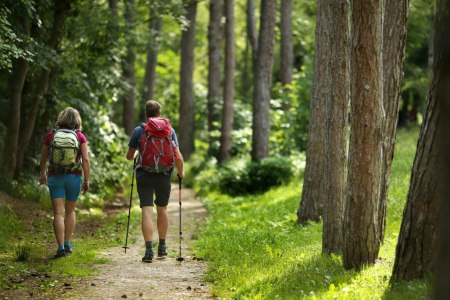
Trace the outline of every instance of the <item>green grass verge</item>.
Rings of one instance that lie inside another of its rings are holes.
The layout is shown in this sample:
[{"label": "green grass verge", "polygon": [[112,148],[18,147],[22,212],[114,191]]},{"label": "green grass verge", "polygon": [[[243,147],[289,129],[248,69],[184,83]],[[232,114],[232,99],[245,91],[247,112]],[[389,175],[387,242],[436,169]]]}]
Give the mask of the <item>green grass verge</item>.
[{"label": "green grass verge", "polygon": [[[100,256],[100,252],[108,247],[121,245],[124,240],[124,231],[126,224],[126,214],[122,213],[114,217],[108,217],[100,215],[84,214],[77,213],[77,224],[73,240],[74,246],[74,252],[69,256],[59,259],[52,259],[56,249],[56,245],[52,227],[52,212],[41,204],[33,202],[23,202],[29,213],[23,213],[24,207],[16,207],[9,205],[0,208],[0,264],[0,290],[15,290],[19,289],[50,297],[61,293],[61,286],[68,285],[77,280],[76,278],[90,276],[96,273],[97,265],[109,262],[104,257]],[[17,250],[25,251],[24,261],[17,260]]]},{"label": "green grass verge", "polygon": [[313,224],[300,228],[296,224],[296,211],[298,207],[301,193],[301,182],[299,178],[290,184],[257,196],[231,197],[215,192],[207,193],[204,200],[210,212],[210,217],[195,246],[197,256],[207,260],[209,267],[206,277],[212,284],[213,294],[222,298],[249,299],[297,299],[301,298],[316,299],[425,299],[430,291],[430,283],[423,281],[397,284],[393,287],[389,283],[394,260],[396,244],[401,221],[403,208],[408,190],[411,166],[414,158],[418,129],[399,131],[397,144],[393,166],[387,216],[387,226],[385,242],[381,249],[379,262],[358,272],[343,270],[341,256],[321,255],[321,236],[322,224]]}]

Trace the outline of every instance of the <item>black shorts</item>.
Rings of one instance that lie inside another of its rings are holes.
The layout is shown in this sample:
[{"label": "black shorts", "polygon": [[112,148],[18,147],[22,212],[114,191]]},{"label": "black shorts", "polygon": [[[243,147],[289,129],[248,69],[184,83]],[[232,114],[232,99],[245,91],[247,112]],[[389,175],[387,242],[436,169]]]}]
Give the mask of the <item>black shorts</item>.
[{"label": "black shorts", "polygon": [[[163,173],[145,173],[137,178],[137,189],[140,200],[140,207],[149,206],[153,206],[153,203],[160,207],[164,207],[168,205],[171,189],[171,178]],[[154,201],[154,193],[156,197]]]}]

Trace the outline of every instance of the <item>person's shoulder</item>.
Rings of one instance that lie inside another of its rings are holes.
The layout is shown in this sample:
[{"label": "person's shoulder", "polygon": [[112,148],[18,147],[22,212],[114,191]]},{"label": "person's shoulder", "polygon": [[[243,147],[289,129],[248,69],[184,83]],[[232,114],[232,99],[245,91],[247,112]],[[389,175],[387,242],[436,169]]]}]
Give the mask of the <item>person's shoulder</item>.
[{"label": "person's shoulder", "polygon": [[82,131],[76,131],[77,136],[81,144],[84,143],[88,142],[87,141],[87,139],[85,135]]}]

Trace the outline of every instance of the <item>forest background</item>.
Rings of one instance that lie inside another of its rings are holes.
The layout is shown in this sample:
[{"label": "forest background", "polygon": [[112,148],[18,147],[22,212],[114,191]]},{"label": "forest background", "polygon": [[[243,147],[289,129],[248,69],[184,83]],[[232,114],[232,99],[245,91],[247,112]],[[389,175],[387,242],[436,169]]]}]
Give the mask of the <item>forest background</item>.
[{"label": "forest background", "polygon": [[[164,116],[168,117],[178,134],[182,151],[188,163],[188,176],[185,181],[186,186],[198,186],[197,191],[201,196],[216,190],[234,196],[265,192],[275,184],[289,184],[292,178],[302,178],[307,146],[313,88],[317,9],[316,2],[311,0],[293,1],[291,9],[291,56],[286,58],[283,48],[282,10],[287,1],[281,1],[273,14],[274,29],[273,70],[263,84],[270,92],[270,126],[268,143],[255,147],[255,129],[254,76],[257,63],[253,54],[256,50],[261,10],[259,2],[238,0],[234,4],[234,60],[231,72],[226,62],[230,54],[225,42],[230,37],[221,5],[214,7],[214,1],[185,2],[181,1],[43,1],[6,1],[0,5],[0,106],[5,109],[0,110],[0,163],[5,169],[1,176],[1,188],[15,195],[44,202],[48,195],[36,186],[40,145],[44,134],[52,128],[58,112],[69,105],[77,108],[83,117],[83,130],[90,143],[92,174],[91,193],[83,197],[81,204],[86,207],[102,207],[103,201],[120,191],[130,177],[130,165],[125,160],[128,138],[134,127],[143,121],[143,103],[151,98],[162,102]],[[434,63],[434,25],[436,6],[428,1],[410,0],[409,6],[404,71],[399,110],[398,127],[413,129],[405,131],[415,135],[424,118],[424,111]],[[233,128],[228,133],[229,143],[224,151],[224,123]],[[225,114],[225,99],[233,99],[232,113]],[[286,59],[292,76],[286,80]],[[11,131],[16,131],[16,141],[11,143]],[[262,148],[266,153],[256,153]]]}]

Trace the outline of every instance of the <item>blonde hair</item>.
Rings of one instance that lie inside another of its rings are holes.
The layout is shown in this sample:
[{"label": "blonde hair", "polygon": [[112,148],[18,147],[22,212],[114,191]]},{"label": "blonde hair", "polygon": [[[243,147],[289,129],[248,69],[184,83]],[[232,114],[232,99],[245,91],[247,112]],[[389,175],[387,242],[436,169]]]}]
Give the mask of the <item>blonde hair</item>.
[{"label": "blonde hair", "polygon": [[56,127],[59,128],[63,128],[75,130],[81,130],[82,128],[82,123],[81,118],[79,113],[76,109],[71,107],[67,107],[67,108],[60,112],[56,123]]}]

